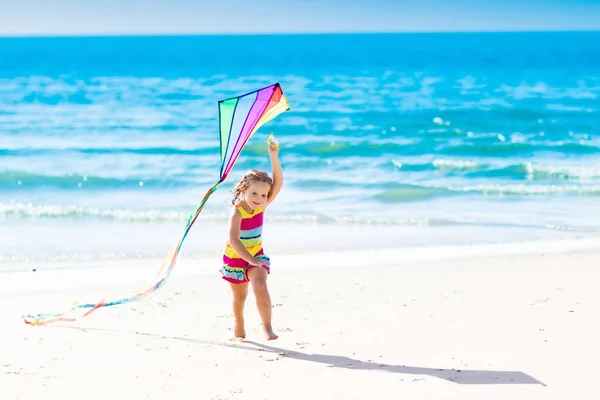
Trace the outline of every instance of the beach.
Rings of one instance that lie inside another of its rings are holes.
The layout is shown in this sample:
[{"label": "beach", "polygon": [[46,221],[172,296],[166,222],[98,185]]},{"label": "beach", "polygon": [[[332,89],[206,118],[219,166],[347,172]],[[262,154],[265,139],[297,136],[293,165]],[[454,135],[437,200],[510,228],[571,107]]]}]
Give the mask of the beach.
[{"label": "beach", "polygon": [[[595,391],[594,364],[600,330],[594,317],[599,299],[600,242],[591,240],[535,244],[511,251],[509,246],[463,246],[362,252],[362,257],[352,252],[273,256],[273,273],[268,277],[273,304],[273,321],[279,340],[265,341],[251,293],[246,303],[246,341],[233,340],[229,290],[206,259],[182,259],[166,287],[139,302],[98,310],[82,320],[39,327],[25,325],[19,314],[60,311],[76,300],[90,301],[108,295],[128,294],[138,287],[134,284],[118,284],[119,276],[113,274],[114,284],[94,287],[93,276],[81,286],[63,290],[60,282],[34,292],[2,291],[2,323],[0,390],[6,399],[60,398],[65,399],[188,399],[374,398],[463,399],[550,399],[585,398]],[[16,285],[35,273],[31,271],[2,274]]]}]

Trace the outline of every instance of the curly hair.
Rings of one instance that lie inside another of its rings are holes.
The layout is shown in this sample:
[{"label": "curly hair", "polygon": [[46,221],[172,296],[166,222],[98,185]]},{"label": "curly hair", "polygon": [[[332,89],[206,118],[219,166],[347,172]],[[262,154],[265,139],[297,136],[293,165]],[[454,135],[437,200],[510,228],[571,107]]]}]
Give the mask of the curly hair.
[{"label": "curly hair", "polygon": [[[268,183],[272,188],[273,182],[272,178],[265,172],[258,170],[251,170],[246,172],[238,184],[234,187],[232,204],[235,205],[241,200],[244,191],[252,184],[257,182],[261,182]],[[269,189],[268,197],[270,197],[273,189]]]}]

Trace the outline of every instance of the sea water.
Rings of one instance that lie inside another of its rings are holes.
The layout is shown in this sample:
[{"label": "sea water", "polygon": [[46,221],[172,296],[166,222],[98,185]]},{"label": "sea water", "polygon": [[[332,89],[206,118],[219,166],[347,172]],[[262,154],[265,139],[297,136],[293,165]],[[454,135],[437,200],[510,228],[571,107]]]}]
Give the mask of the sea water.
[{"label": "sea water", "polygon": [[91,260],[162,257],[179,238],[191,213],[219,176],[220,163],[217,101],[279,82],[292,108],[261,128],[249,141],[229,176],[210,199],[183,244],[183,254],[219,255],[226,237],[231,190],[245,170],[255,168],[270,170],[266,139],[272,131],[279,140],[285,183],[279,198],[269,209],[264,233],[265,249],[279,253],[444,244],[489,243],[600,236],[600,32],[504,33],[120,37],[0,38],[0,263]]}]

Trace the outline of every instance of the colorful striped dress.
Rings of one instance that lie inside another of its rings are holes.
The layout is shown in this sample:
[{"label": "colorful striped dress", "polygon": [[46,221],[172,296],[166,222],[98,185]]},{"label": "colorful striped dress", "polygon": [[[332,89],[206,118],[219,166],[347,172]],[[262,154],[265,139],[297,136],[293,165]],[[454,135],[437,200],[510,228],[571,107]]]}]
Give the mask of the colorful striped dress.
[{"label": "colorful striped dress", "polygon": [[[259,207],[251,214],[245,211],[241,206],[236,206],[242,216],[240,231],[240,240],[247,250],[255,257],[269,261],[269,258],[263,253],[262,242],[263,208]],[[248,282],[247,271],[249,264],[237,254],[228,241],[227,241],[223,255],[223,263],[220,270],[223,279],[233,283],[239,283]],[[269,268],[265,267],[269,273]]]}]

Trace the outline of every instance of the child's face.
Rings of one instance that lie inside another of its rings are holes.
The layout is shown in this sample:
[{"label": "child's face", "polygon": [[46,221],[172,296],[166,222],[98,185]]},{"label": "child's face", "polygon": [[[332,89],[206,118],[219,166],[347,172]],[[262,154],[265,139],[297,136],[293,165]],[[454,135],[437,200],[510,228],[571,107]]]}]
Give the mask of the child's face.
[{"label": "child's face", "polygon": [[250,184],[244,193],[244,199],[248,206],[253,210],[265,205],[268,198],[269,191],[271,187],[269,183],[263,182],[257,182]]}]

